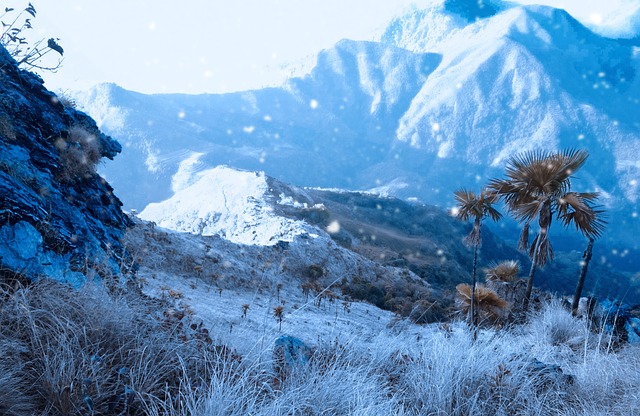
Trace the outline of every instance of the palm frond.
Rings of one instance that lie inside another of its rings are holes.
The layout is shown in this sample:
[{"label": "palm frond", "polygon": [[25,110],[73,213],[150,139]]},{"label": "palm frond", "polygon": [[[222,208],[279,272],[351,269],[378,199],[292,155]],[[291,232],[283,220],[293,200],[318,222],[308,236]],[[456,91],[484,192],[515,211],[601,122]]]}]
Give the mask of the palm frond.
[{"label": "palm frond", "polygon": [[476,211],[476,206],[478,198],[474,192],[465,189],[461,189],[454,192],[454,198],[457,204],[458,208],[457,218],[463,221],[469,220],[472,216],[475,217]]},{"label": "palm frond", "polygon": [[486,208],[486,214],[494,221],[498,221],[501,217],[502,219],[502,214],[496,209],[493,206],[489,205]]},{"label": "palm frond", "polygon": [[479,245],[481,241],[481,220],[487,216],[496,221],[500,219],[502,215],[491,205],[499,199],[497,194],[485,188],[478,194],[463,188],[455,191],[454,196],[458,209],[456,217],[461,220],[466,221],[472,218],[474,219],[474,226],[470,233],[465,238],[465,242],[471,245]]},{"label": "palm frond", "polygon": [[[494,291],[480,284],[476,286],[475,294],[475,298],[479,313],[483,318],[483,320],[488,319],[494,322],[502,316],[509,304],[508,302],[501,297]],[[455,287],[458,293],[457,299],[459,308],[465,314],[469,314],[471,307],[471,297],[472,289],[470,285],[466,284],[460,284]]]},{"label": "palm frond", "polygon": [[510,206],[518,205],[527,194],[529,198],[537,198],[543,195],[556,197],[570,191],[570,177],[583,166],[588,156],[588,152],[584,150],[569,149],[561,152],[550,152],[542,150],[536,150],[522,153],[514,156],[507,161],[506,170],[507,179],[490,181],[489,188],[498,193],[505,201]]},{"label": "palm frond", "polygon": [[552,246],[546,232],[541,231],[535,238],[530,247],[529,252],[529,256],[531,260],[540,266],[544,266],[550,259],[554,259],[554,254]]},{"label": "palm frond", "polygon": [[522,222],[529,223],[539,216],[544,206],[544,201],[539,199],[533,199],[535,200],[524,201],[520,202],[509,210],[517,221]]},{"label": "palm frond", "polygon": [[577,230],[588,238],[599,238],[604,230],[607,223],[603,216],[604,211],[598,209],[592,205],[592,201],[597,200],[598,193],[581,193],[571,192],[564,195],[558,201],[557,205],[558,217],[566,227],[573,223]]}]

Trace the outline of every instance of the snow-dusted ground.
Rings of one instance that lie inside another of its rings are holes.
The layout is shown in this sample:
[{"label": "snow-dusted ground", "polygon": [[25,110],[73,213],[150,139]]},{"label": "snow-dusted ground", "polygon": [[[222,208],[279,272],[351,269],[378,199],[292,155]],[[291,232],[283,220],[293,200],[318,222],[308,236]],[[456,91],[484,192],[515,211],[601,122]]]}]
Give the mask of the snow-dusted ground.
[{"label": "snow-dusted ground", "polygon": [[[138,281],[147,295],[168,300],[173,304],[164,315],[193,314],[189,322],[202,321],[216,345],[225,345],[240,353],[243,365],[223,369],[204,390],[185,391],[188,414],[246,414],[281,415],[299,412],[312,414],[407,415],[430,414],[533,414],[637,415],[637,383],[640,379],[637,345],[624,346],[615,353],[608,336],[591,332],[584,321],[574,318],[557,304],[547,307],[521,327],[482,330],[475,342],[463,322],[417,326],[366,303],[324,299],[317,305],[317,293],[305,298],[299,286],[312,254],[325,268],[329,283],[357,269],[365,279],[372,279],[383,270],[356,255],[335,245],[325,234],[313,239],[296,238],[285,247],[234,244],[217,236],[202,236],[165,230],[137,219],[124,241],[139,262]],[[283,383],[273,376],[273,343],[282,334],[293,335],[315,350],[319,358],[304,371]],[[281,330],[274,314],[274,307],[283,305],[285,311]],[[244,317],[243,305],[250,305]]]},{"label": "snow-dusted ground", "polygon": [[[343,278],[350,280],[355,277],[374,281],[385,275],[390,279],[419,279],[415,276],[394,268],[383,267],[335,244],[325,233],[314,238],[297,236],[287,246],[273,246],[237,244],[216,236],[204,236],[167,230],[136,219],[136,225],[127,234],[125,242],[140,265],[138,279],[145,293],[152,297],[170,299],[174,304],[175,310],[194,314],[196,318],[202,320],[216,343],[229,345],[242,353],[269,348],[280,335],[287,334],[301,339],[310,346],[336,340],[365,346],[379,343],[379,335],[394,336],[401,329],[406,336],[418,336],[426,331],[428,327],[420,327],[365,302],[345,300],[337,287]],[[308,280],[308,268],[313,265],[321,265],[325,273],[319,281],[323,291],[304,294],[301,285]],[[281,305],[284,309],[282,328],[274,315],[274,308]],[[244,317],[243,305],[250,305]]]}]

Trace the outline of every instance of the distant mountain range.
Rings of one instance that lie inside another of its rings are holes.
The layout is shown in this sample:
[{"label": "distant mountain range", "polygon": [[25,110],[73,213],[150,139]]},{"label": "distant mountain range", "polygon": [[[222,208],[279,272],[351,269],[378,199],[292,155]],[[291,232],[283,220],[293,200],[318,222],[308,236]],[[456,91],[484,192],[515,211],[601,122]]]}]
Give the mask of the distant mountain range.
[{"label": "distant mountain range", "polygon": [[460,187],[479,188],[490,178],[502,175],[505,160],[516,153],[534,149],[587,148],[591,156],[573,183],[576,191],[598,191],[610,217],[606,241],[636,251],[640,227],[637,209],[640,173],[640,49],[631,42],[604,38],[593,33],[562,10],[539,6],[520,6],[499,10],[475,20],[441,8],[418,10],[392,21],[378,42],[341,41],[332,48],[319,52],[315,66],[306,76],[291,79],[281,87],[234,93],[190,96],[176,94],[146,95],[128,91],[112,84],[100,85],[75,97],[78,104],[97,120],[102,129],[123,143],[122,155],[101,169],[127,208],[141,210],[150,203],[168,199],[180,188],[181,178],[223,164],[242,169],[262,171],[273,177],[300,186],[325,187],[366,190],[446,207],[453,205],[452,191]]}]

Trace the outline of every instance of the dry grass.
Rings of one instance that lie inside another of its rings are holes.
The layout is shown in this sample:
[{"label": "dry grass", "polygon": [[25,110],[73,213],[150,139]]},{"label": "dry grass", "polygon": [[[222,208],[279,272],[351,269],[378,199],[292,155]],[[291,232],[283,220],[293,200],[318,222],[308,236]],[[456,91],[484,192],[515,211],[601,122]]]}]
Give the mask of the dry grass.
[{"label": "dry grass", "polygon": [[188,317],[175,321],[168,320],[160,312],[160,305],[151,303],[132,290],[115,293],[102,286],[88,285],[78,291],[54,282],[44,280],[37,283],[2,292],[0,338],[0,348],[3,358],[0,368],[0,414],[16,415],[37,414],[48,415],[125,414],[138,415],[147,414],[147,409],[159,405],[180,408],[172,399],[180,392],[180,384],[185,376],[194,381],[210,377],[212,367],[203,358],[213,349],[200,327],[194,327],[187,321]]},{"label": "dry grass", "polygon": [[[336,340],[325,342],[314,348],[307,363],[295,363],[285,379],[277,375],[272,346],[242,357],[226,346],[212,346],[202,326],[188,324],[186,316],[169,319],[162,312],[164,305],[150,303],[133,290],[112,290],[91,284],[77,291],[53,282],[44,281],[0,292],[0,354],[0,414],[7,415],[200,415],[291,415],[295,414],[416,415],[520,414],[615,415],[637,414],[637,386],[640,381],[640,364],[637,346],[629,346],[614,353],[606,353],[597,345],[598,336],[587,331],[585,325],[555,303],[532,316],[529,324],[509,330],[482,329],[475,340],[466,326],[455,322],[443,330],[432,326],[419,340],[407,333],[377,335],[379,339],[368,347]],[[478,295],[480,303],[504,308],[505,302],[480,288]],[[461,297],[469,299],[469,290],[462,288]]]}]

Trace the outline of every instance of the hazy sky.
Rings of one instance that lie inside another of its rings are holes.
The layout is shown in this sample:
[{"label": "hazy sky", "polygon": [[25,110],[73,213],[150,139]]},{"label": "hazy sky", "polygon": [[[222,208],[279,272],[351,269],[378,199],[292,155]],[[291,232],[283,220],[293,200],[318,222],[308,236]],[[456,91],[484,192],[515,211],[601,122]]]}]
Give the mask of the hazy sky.
[{"label": "hazy sky", "polygon": [[[128,89],[148,93],[171,92],[197,93],[206,92],[224,92],[258,87],[280,81],[283,76],[283,65],[294,64],[343,38],[370,40],[381,30],[389,19],[415,4],[422,6],[439,0],[184,0],[180,2],[165,0],[122,0],[100,1],[76,0],[31,0],[38,12],[34,27],[40,37],[58,37],[65,50],[64,65],[57,74],[45,74],[46,86],[51,89],[83,89],[99,82],[114,82]],[[566,9],[584,23],[609,35],[638,33],[640,26],[640,0],[520,0],[524,3],[543,3]],[[20,1],[11,5],[18,8]]]}]

